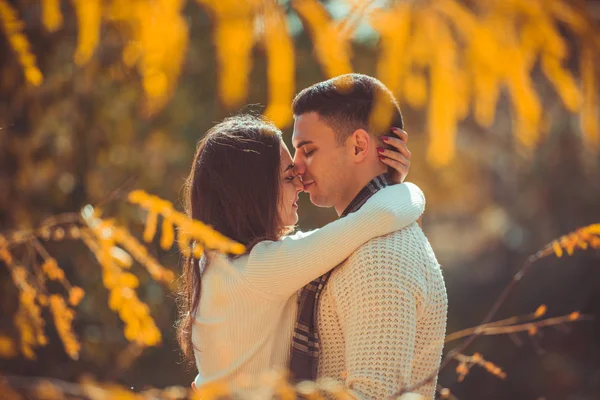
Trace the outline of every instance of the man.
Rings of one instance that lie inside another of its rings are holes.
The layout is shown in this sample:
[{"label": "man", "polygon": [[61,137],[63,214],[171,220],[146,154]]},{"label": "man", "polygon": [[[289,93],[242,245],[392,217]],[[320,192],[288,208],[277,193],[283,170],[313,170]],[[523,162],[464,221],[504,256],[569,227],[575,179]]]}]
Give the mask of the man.
[{"label": "man", "polygon": [[[307,286],[301,294],[290,367],[297,378],[331,377],[341,381],[359,398],[384,399],[404,389],[412,387],[436,372],[440,364],[445,332],[447,309],[447,296],[441,270],[429,243],[416,222],[404,229],[369,241],[335,269]],[[292,141],[296,150],[294,163],[313,204],[322,207],[334,207],[341,217],[360,208],[374,192],[391,183],[385,163],[406,162],[405,155],[382,148],[386,142],[399,139],[381,137],[382,133],[390,132],[392,126],[403,127],[400,110],[391,92],[378,80],[361,74],[350,74],[316,84],[300,92],[292,102],[295,121]],[[377,98],[378,105],[391,107],[393,114],[390,124],[383,132],[375,132],[369,120]],[[436,379],[425,385],[411,390],[429,398],[434,398]]]}]

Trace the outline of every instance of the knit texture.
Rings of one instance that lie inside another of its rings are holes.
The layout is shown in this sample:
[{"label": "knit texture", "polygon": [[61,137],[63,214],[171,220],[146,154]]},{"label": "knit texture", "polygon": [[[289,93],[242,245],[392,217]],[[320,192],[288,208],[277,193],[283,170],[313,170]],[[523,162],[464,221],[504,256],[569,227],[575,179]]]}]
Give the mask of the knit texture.
[{"label": "knit texture", "polygon": [[[446,289],[439,265],[427,239],[418,225],[414,223],[407,228],[369,241],[352,254],[343,264],[334,270],[321,298],[318,317],[321,348],[318,373],[319,377],[329,377],[342,381],[358,398],[373,399],[386,399],[403,388],[417,384],[439,369],[446,328],[447,306]],[[433,400],[436,385],[436,380],[413,391]]]},{"label": "knit texture", "polygon": [[233,259],[220,254],[212,254],[203,275],[200,302],[192,332],[192,338],[198,373],[195,382],[198,387],[209,382],[223,379],[229,381],[235,389],[267,370],[288,368],[291,338],[297,311],[296,292],[306,284],[339,264],[353,252],[370,239],[402,229],[417,220],[424,210],[425,201],[421,190],[413,184],[401,184],[380,190],[357,212],[329,224],[319,230],[286,237],[279,241],[265,241],[256,245],[248,255]]}]

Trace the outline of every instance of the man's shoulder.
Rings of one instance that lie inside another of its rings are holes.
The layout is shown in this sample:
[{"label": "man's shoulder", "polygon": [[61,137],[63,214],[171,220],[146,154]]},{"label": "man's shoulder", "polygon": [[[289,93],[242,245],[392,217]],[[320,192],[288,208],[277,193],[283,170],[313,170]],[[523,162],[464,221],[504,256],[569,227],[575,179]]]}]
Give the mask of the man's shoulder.
[{"label": "man's shoulder", "polygon": [[383,236],[377,237],[370,240],[362,245],[334,270],[330,279],[334,281],[341,281],[359,279],[370,274],[384,274],[389,272],[393,275],[424,272],[420,269],[439,268],[439,264],[429,242],[418,224],[415,222],[402,229]]},{"label": "man's shoulder", "polygon": [[377,256],[385,258],[397,256],[406,251],[422,253],[422,250],[429,250],[431,247],[427,238],[417,222],[414,222],[404,228],[385,235],[373,238],[361,245],[346,261],[372,256]]}]

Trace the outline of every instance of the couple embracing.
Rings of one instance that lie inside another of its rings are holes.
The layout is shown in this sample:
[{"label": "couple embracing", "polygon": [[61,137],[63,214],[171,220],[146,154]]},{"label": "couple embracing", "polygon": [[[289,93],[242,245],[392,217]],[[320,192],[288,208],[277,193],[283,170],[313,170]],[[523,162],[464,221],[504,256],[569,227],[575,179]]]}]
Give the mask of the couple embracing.
[{"label": "couple embracing", "polygon": [[[223,234],[245,245],[248,251],[240,257],[209,252],[200,260],[188,259],[183,270],[184,283],[179,338],[184,353],[195,361],[198,371],[194,387],[225,379],[235,388],[269,370],[289,369],[296,380],[330,377],[343,383],[356,398],[383,399],[436,373],[440,363],[446,325],[447,299],[441,270],[428,241],[417,222],[426,206],[422,191],[412,183],[402,183],[411,163],[400,110],[391,92],[379,80],[360,74],[351,74],[315,84],[299,93],[292,104],[295,120],[293,138],[294,158],[284,143],[281,132],[269,122],[251,115],[230,117],[209,130],[199,144],[186,186],[185,201],[187,214],[210,225]],[[293,232],[298,219],[298,194],[307,191],[314,206],[334,207],[340,219],[311,232]],[[395,114],[386,132],[373,132],[368,123],[376,96],[383,95]],[[414,390],[429,399],[435,395],[435,380]],[[340,90],[341,79],[352,82],[351,89]]]}]

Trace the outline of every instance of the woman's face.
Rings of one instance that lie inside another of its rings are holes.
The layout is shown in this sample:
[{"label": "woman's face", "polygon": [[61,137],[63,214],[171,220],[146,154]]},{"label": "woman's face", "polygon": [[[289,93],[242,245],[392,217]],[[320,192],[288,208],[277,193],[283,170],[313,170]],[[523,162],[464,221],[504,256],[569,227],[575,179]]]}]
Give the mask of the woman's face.
[{"label": "woman's face", "polygon": [[289,151],[285,144],[281,142],[280,150],[281,170],[279,212],[280,219],[284,227],[288,226],[292,226],[296,224],[298,220],[298,216],[297,212],[298,208],[297,202],[299,193],[303,190],[303,185],[301,179],[295,172],[294,165]]}]

